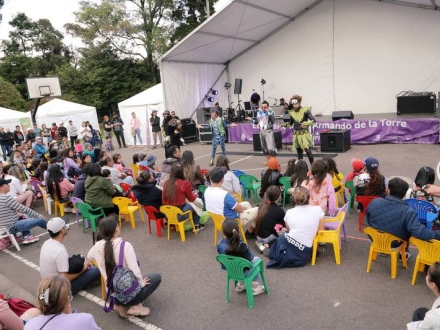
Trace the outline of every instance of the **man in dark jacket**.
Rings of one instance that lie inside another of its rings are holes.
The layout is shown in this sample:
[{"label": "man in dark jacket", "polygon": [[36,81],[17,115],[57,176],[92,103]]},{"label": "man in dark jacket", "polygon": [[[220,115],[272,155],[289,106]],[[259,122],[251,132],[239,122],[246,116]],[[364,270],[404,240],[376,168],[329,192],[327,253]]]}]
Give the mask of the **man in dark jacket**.
[{"label": "man in dark jacket", "polygon": [[157,115],[157,110],[153,110],[152,113],[150,120],[150,123],[152,127],[153,138],[153,142],[154,144],[152,148],[155,149],[157,146],[157,140],[159,137],[160,145],[162,145],[163,146],[161,130],[160,123],[160,119]]},{"label": "man in dark jacket", "polygon": [[[132,186],[132,191],[137,200],[141,205],[146,206],[154,206],[158,211],[162,205],[162,190],[156,186],[156,181],[148,170],[140,173],[137,179],[138,184]],[[160,213],[155,215],[159,218],[163,217],[165,216]]]},{"label": "man in dark jacket", "polygon": [[23,131],[22,133],[19,125],[17,125],[16,128],[13,133],[14,137],[14,140],[16,144],[22,144],[20,143],[24,142],[24,136]]},{"label": "man in dark jacket", "polygon": [[0,127],[0,143],[2,151],[3,156],[3,160],[6,161],[8,155],[11,150],[10,137],[8,133],[6,133],[3,127]]},{"label": "man in dark jacket", "polygon": [[64,127],[64,123],[62,122],[61,122],[58,127],[58,133],[61,139],[68,136],[68,132],[66,127]]},{"label": "man in dark jacket", "polygon": [[176,163],[181,161],[181,153],[180,149],[176,146],[175,145],[171,145],[167,150],[167,152],[170,156],[164,160],[161,166],[161,174],[160,185],[162,188],[164,184],[169,178],[172,166]]},{"label": "man in dark jacket", "polygon": [[[387,196],[384,198],[376,198],[370,203],[366,211],[367,220],[369,225],[374,228],[394,235],[406,241],[412,236],[419,239],[427,241],[431,239],[440,240],[440,231],[435,231],[428,229],[420,223],[416,212],[402,199],[405,195],[409,187],[405,181],[399,178],[394,178],[388,182]],[[407,250],[407,259],[412,256]]]}]

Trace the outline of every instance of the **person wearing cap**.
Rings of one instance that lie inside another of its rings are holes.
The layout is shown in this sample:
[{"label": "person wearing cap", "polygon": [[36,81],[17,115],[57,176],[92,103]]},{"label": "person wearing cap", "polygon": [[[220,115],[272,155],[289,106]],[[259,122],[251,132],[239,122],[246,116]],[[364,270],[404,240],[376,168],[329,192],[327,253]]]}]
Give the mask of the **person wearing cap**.
[{"label": "person wearing cap", "polygon": [[158,158],[154,155],[139,154],[139,160],[138,165],[141,165],[150,168],[154,173],[152,174],[156,174],[156,172],[160,172],[159,168],[157,167],[155,163],[157,159]]},{"label": "person wearing cap", "polygon": [[260,194],[259,194],[262,199],[266,192],[266,189],[273,185],[280,187],[279,180],[282,175],[281,172],[281,167],[277,158],[275,157],[270,157],[267,162],[267,165],[268,169],[263,171],[261,177],[262,177],[261,184]]},{"label": "person wearing cap", "polygon": [[71,283],[72,294],[74,295],[94,282],[100,279],[100,273],[98,268],[94,266],[85,258],[82,266],[74,264],[72,259],[70,267],[69,266],[69,255],[67,250],[63,243],[63,241],[68,232],[68,226],[63,219],[59,217],[51,218],[47,223],[47,230],[51,238],[47,240],[43,243],[40,252],[39,265],[41,278],[43,279],[58,275],[66,277]]},{"label": "person wearing cap", "polygon": [[[18,232],[22,232],[23,238],[23,244],[30,244],[39,241],[38,237],[31,235],[30,229],[38,226],[46,230],[46,223],[44,216],[21,204],[8,194],[10,190],[10,186],[11,180],[7,180],[0,178],[0,228],[7,228],[12,235]],[[18,212],[29,217],[25,219],[20,220]]]},{"label": "person wearing cap", "polygon": [[[386,180],[384,176],[379,172],[379,161],[374,157],[368,157],[364,162],[365,172],[358,176],[354,178],[353,182],[354,182],[356,189],[356,195],[379,196],[384,197],[386,194]],[[358,205],[361,206],[361,204]]]},{"label": "person wearing cap", "polygon": [[[366,210],[366,218],[369,226],[382,231],[395,235],[403,240],[408,241],[411,236],[426,241],[433,239],[440,240],[440,231],[434,231],[425,227],[419,220],[416,211],[411,208],[403,199],[409,188],[409,184],[400,178],[392,178],[388,184],[385,198],[377,198],[371,201]],[[406,258],[409,259],[411,256],[407,246]],[[401,244],[394,245],[393,242],[391,247],[396,247]]]},{"label": "person wearing cap", "polygon": [[74,125],[72,120],[69,120],[69,122],[67,128],[68,134],[70,138],[71,147],[73,148],[75,144],[75,142],[78,137],[78,128]]},{"label": "person wearing cap", "polygon": [[362,174],[364,167],[364,163],[361,159],[357,158],[354,158],[351,160],[352,170],[349,174],[348,172],[345,182],[352,181],[354,180],[354,178]]},{"label": "person wearing cap", "polygon": [[153,149],[157,148],[157,139],[159,138],[160,145],[163,146],[163,142],[162,137],[160,123],[160,119],[157,115],[157,110],[153,110],[150,119],[150,124],[152,128],[153,140]]},{"label": "person wearing cap", "polygon": [[295,95],[290,99],[290,103],[293,109],[288,111],[291,117],[290,124],[294,128],[293,133],[293,146],[297,151],[298,159],[303,159],[303,154],[305,150],[310,163],[311,164],[315,161],[312,153],[313,143],[313,139],[312,135],[309,130],[309,127],[313,126],[316,122],[315,118],[311,112],[311,107],[305,107],[301,106],[302,96]]},{"label": "person wearing cap", "polygon": [[252,224],[248,232],[253,233],[253,223],[258,213],[258,207],[252,208],[249,202],[244,202],[238,203],[232,195],[228,191],[221,189],[224,181],[224,177],[227,171],[225,167],[214,167],[209,173],[211,184],[211,186],[206,189],[204,195],[206,210],[215,214],[223,215],[227,219],[234,219],[240,218],[242,225]]},{"label": "person wearing cap", "polygon": [[112,120],[111,122],[113,129],[113,131],[115,135],[120,149],[123,148],[121,147],[127,148],[124,135],[124,127],[123,129],[124,122],[119,117],[117,114],[113,114]]}]

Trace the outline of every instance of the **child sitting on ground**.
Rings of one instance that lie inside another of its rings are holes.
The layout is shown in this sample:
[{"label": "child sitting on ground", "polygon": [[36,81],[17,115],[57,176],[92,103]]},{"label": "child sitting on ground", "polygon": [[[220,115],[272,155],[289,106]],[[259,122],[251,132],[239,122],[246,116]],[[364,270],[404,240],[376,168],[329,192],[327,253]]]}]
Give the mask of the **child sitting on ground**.
[{"label": "child sitting on ground", "polygon": [[[266,191],[265,197],[267,198],[267,202],[260,208],[255,221],[255,232],[257,236],[256,246],[265,256],[269,256],[270,247],[278,238],[278,233],[281,228],[285,227],[285,220],[284,222],[285,213],[284,209],[277,205],[277,201],[280,199],[281,193],[279,186],[271,185]],[[277,231],[274,227],[280,228]]]},{"label": "child sitting on ground", "polygon": [[[222,227],[224,238],[219,241],[217,248],[218,254],[224,254],[243,258],[249,261],[254,264],[261,259],[257,257],[254,257],[247,244],[240,240],[239,234],[239,230],[237,221],[232,219],[227,219],[223,221]],[[252,282],[252,290],[254,296],[265,292],[265,288],[259,281],[259,276],[257,275]],[[244,282],[238,282],[236,286],[236,292],[242,292],[246,290]],[[246,274],[249,270],[245,271],[245,275]]]}]

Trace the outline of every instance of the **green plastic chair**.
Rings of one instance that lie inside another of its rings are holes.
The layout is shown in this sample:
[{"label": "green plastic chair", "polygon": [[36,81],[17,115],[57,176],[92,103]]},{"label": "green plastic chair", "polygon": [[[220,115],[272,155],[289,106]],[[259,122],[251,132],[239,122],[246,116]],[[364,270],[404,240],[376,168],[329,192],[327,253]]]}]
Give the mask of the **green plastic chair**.
[{"label": "green plastic chair", "polygon": [[205,192],[208,187],[204,185],[198,185],[197,188],[200,192],[204,195]]},{"label": "green plastic chair", "polygon": [[251,175],[245,174],[239,176],[239,180],[244,184],[244,187],[247,192],[248,197],[250,197],[250,192],[252,192],[254,196],[255,205],[256,204],[258,204],[258,195],[257,190],[261,188],[261,182],[255,177]]},{"label": "green plastic chair", "polygon": [[[258,274],[260,274],[262,282],[264,286],[266,295],[269,293],[264,273],[264,265],[261,259],[254,265],[249,261],[243,258],[222,254],[216,256],[216,260],[223,265],[226,269],[227,274],[226,287],[226,302],[229,302],[229,284],[230,280],[234,280],[235,286],[239,280],[245,283],[247,296],[248,300],[248,304],[249,308],[254,308],[254,300],[252,286],[252,281],[254,277]],[[244,271],[250,269],[249,273],[245,276]]]},{"label": "green plastic chair", "polygon": [[351,193],[350,198],[350,202],[348,212],[350,214],[352,209],[354,208],[354,203],[356,195],[356,190],[353,181],[347,181],[345,184],[345,188],[346,188],[350,189]]},{"label": "green plastic chair", "polygon": [[284,191],[283,192],[283,209],[285,206],[287,197],[290,197],[290,194],[288,190],[289,189],[291,188],[290,180],[291,178],[287,176],[282,176],[281,178],[280,176],[279,182],[283,187]]},{"label": "green plastic chair", "polygon": [[86,219],[90,221],[92,232],[93,246],[95,243],[96,239],[95,234],[96,236],[96,227],[97,221],[99,218],[103,218],[106,216],[102,207],[99,207],[94,209],[89,205],[85,203],[76,203],[76,207],[78,208],[82,215],[83,219],[83,233],[85,233],[85,228],[84,224]]}]

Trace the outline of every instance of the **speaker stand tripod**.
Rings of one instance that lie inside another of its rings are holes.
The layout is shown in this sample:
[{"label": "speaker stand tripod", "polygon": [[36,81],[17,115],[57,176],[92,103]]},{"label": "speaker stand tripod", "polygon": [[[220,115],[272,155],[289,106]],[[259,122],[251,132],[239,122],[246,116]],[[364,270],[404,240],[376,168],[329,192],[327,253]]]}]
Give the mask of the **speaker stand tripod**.
[{"label": "speaker stand tripod", "polygon": [[284,147],[280,149],[283,150],[291,151],[292,150],[288,148],[288,129],[287,127],[283,127],[285,128],[281,128],[284,129],[286,134],[285,135],[284,143]]},{"label": "speaker stand tripod", "polygon": [[240,95],[241,94],[237,94],[237,105],[234,111],[237,115],[237,122],[242,122],[245,116],[243,116],[243,113],[245,113],[245,111],[241,104]]}]

